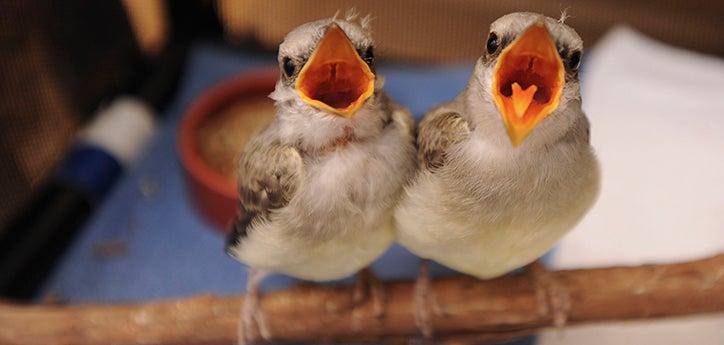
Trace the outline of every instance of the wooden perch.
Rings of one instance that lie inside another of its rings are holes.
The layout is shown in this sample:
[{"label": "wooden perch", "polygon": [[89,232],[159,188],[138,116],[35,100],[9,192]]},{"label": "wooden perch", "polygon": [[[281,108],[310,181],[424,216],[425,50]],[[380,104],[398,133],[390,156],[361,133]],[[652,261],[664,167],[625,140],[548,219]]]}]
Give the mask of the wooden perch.
[{"label": "wooden perch", "polygon": [[[45,305],[25,306],[0,303],[0,344],[74,344],[232,344],[236,338],[241,297],[198,296],[189,298],[134,305],[83,305],[61,306]],[[574,324],[612,320],[629,320],[724,311],[724,254],[703,260],[677,264],[575,270],[552,272],[552,278],[567,292],[569,299],[568,324]],[[353,308],[351,287],[304,286],[266,294],[261,301],[273,338],[280,341],[336,341],[348,343],[354,341],[404,340],[416,335],[412,312],[412,282],[395,282],[385,284],[387,295],[387,315],[380,319],[374,317],[369,303]],[[446,315],[433,316],[437,339],[465,339],[488,340],[509,338],[529,334],[551,325],[551,316],[540,304],[529,275],[520,274],[487,281],[464,277],[435,280],[432,287]]]}]

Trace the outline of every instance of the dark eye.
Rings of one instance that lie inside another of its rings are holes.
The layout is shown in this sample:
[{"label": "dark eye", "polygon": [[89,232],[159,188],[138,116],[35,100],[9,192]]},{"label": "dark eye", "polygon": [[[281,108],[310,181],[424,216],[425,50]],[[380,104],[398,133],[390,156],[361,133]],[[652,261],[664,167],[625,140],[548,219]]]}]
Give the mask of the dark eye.
[{"label": "dark eye", "polygon": [[287,77],[291,77],[294,73],[296,69],[296,66],[292,60],[288,57],[284,57],[283,60],[283,68],[284,72]]},{"label": "dark eye", "polygon": [[568,54],[568,50],[566,47],[562,46],[558,48],[558,52],[561,59],[565,61],[567,58]]},{"label": "dark eye", "polygon": [[499,46],[499,39],[497,35],[493,32],[491,32],[487,41],[486,47],[489,54],[492,54],[497,51],[497,50]]},{"label": "dark eye", "polygon": [[568,67],[572,70],[576,70],[579,67],[581,59],[581,52],[577,50],[571,53],[568,59],[567,63]]},{"label": "dark eye", "polygon": [[373,64],[374,60],[374,50],[372,46],[369,46],[361,55],[362,59],[369,65]]}]

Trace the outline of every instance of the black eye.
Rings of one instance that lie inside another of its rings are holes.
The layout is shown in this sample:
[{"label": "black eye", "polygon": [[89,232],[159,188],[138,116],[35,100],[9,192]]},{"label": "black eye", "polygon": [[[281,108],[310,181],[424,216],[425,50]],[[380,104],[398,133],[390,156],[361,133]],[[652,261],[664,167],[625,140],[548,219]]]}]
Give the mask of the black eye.
[{"label": "black eye", "polygon": [[497,50],[499,46],[499,40],[497,35],[493,32],[491,32],[487,41],[486,47],[489,54],[492,54],[497,51]]},{"label": "black eye", "polygon": [[296,66],[292,60],[288,57],[284,57],[283,60],[283,68],[284,72],[287,77],[291,77],[294,73],[296,69]]},{"label": "black eye", "polygon": [[575,70],[579,67],[581,59],[581,52],[577,50],[571,53],[568,59],[567,65],[571,70]]},{"label": "black eye", "polygon": [[566,60],[568,55],[568,49],[565,47],[559,47],[558,49],[559,55],[562,60]]},{"label": "black eye", "polygon": [[374,50],[372,46],[369,46],[361,55],[362,59],[369,65],[373,64],[374,62]]}]

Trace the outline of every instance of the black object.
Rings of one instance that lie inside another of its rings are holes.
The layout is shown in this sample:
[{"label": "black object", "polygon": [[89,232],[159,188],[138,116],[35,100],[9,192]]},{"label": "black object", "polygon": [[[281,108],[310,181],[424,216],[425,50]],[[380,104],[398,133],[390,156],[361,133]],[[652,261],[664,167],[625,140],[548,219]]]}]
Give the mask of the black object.
[{"label": "black object", "polygon": [[[16,216],[9,221],[0,242],[0,297],[18,300],[29,300],[34,297],[65,251],[71,244],[94,209],[122,174],[124,168],[116,156],[91,142],[79,143],[72,148],[54,173]],[[175,92],[186,55],[186,44],[171,44],[152,67],[142,66],[138,70],[149,70],[153,72],[141,81],[128,80],[135,90],[123,92],[119,95],[128,95],[155,110],[158,116]]]},{"label": "black object", "polygon": [[[60,79],[71,88],[70,94],[79,106],[78,118],[85,120],[94,116],[93,110],[100,103],[112,104],[118,96],[129,95],[154,109],[158,117],[175,92],[189,47],[195,39],[220,40],[223,32],[212,1],[173,1],[168,3],[171,32],[168,45],[153,61],[143,57],[134,41],[120,2],[70,1],[53,0],[43,8],[48,9],[40,20],[34,21],[28,27],[40,27],[48,33],[56,59],[65,62],[58,72],[64,76]],[[112,154],[91,145],[76,145],[66,156],[59,168],[30,198],[23,208],[9,220],[0,235],[0,296],[17,300],[30,300],[35,296],[61,256],[70,245],[105,194],[122,174],[122,167]],[[59,13],[64,20],[49,20]],[[109,64],[117,69],[108,71]]]},{"label": "black object", "polygon": [[52,269],[57,258],[61,256],[91,212],[92,206],[86,195],[77,188],[58,181],[52,180],[39,191],[37,195],[19,215],[12,219],[0,244],[0,295],[11,299],[26,300],[32,298]]}]

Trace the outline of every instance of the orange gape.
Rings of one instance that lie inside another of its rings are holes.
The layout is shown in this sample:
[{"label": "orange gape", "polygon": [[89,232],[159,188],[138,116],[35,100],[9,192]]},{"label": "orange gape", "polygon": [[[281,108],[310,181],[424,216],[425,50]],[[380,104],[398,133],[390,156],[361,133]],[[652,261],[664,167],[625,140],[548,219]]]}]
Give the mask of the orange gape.
[{"label": "orange gape", "polygon": [[556,46],[544,24],[537,23],[530,26],[525,32],[502,51],[496,64],[492,84],[492,91],[493,97],[502,117],[512,144],[517,147],[530,133],[536,125],[557,108],[565,80],[563,63],[557,51]]},{"label": "orange gape", "polygon": [[356,112],[373,93],[375,77],[370,68],[358,54],[356,50],[342,29],[333,23],[328,29],[310,58],[300,72],[295,86],[303,101],[317,108],[324,110],[349,118]]}]

